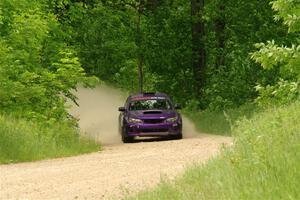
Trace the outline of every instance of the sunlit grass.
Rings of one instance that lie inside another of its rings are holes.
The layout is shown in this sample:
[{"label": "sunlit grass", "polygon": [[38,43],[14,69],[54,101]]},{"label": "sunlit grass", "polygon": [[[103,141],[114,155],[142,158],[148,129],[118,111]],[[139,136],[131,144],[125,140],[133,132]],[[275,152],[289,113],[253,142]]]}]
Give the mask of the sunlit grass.
[{"label": "sunlit grass", "polygon": [[295,104],[284,108],[273,108],[259,114],[254,115],[252,119],[245,119],[237,123],[233,129],[233,134],[235,137],[235,145],[223,151],[220,156],[211,160],[206,164],[202,166],[195,166],[186,170],[183,176],[179,177],[175,182],[162,182],[156,189],[146,192],[141,193],[132,199],[142,200],[149,199],[196,199],[234,199],[238,200],[243,199],[300,199],[300,192],[299,188],[300,182],[300,125],[299,121],[300,117],[300,103]]},{"label": "sunlit grass", "polygon": [[47,126],[21,119],[0,115],[0,163],[9,163],[29,161],[66,156],[77,155],[77,154],[86,153],[99,150],[100,146],[94,142],[80,136],[77,130],[64,123]]},{"label": "sunlit grass", "polygon": [[226,109],[228,110],[220,111],[211,111],[207,110],[201,111],[192,111],[184,110],[184,114],[190,119],[193,121],[198,131],[204,133],[216,134],[225,135],[231,135],[232,132],[231,127],[238,121],[245,118],[249,118],[259,109],[254,105],[248,104],[238,108]]}]

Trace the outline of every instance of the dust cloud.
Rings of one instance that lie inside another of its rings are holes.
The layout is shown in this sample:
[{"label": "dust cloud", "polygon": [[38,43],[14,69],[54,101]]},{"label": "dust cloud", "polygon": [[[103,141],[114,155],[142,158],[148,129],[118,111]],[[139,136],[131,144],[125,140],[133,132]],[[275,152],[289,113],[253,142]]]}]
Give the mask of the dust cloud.
[{"label": "dust cloud", "polygon": [[199,132],[197,132],[197,131],[194,124],[186,117],[184,116],[182,117],[183,123],[183,138],[191,138],[199,136]]},{"label": "dust cloud", "polygon": [[[79,119],[79,124],[82,134],[86,135],[91,138],[103,144],[116,144],[121,143],[121,138],[118,132],[118,107],[124,105],[126,97],[121,91],[103,84],[93,89],[89,89],[81,87],[78,87],[76,94],[78,98],[79,107],[74,105],[72,107],[70,110],[70,114]],[[195,128],[193,123],[185,117],[183,117],[183,138],[189,138],[194,137],[198,134]]]},{"label": "dust cloud", "polygon": [[121,143],[121,139],[118,132],[118,107],[124,105],[125,97],[122,92],[118,90],[102,84],[93,89],[89,89],[81,87],[78,88],[76,94],[78,98],[78,102],[79,106],[73,106],[70,110],[70,114],[79,119],[79,125],[82,133],[87,135],[89,137],[94,139],[98,142],[100,142],[103,144],[114,144]]}]

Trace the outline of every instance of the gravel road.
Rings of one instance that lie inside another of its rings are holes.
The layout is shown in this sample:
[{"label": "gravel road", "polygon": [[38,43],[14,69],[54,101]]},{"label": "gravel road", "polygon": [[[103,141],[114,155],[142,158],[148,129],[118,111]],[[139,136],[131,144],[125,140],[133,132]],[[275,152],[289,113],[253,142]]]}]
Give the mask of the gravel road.
[{"label": "gravel road", "polygon": [[78,94],[80,107],[74,108],[70,110],[72,114],[80,119],[79,124],[83,133],[92,138],[104,144],[102,152],[74,157],[19,164],[5,165],[0,165],[0,200],[11,200],[16,199],[20,200],[69,199],[108,199],[115,198],[119,199],[127,195],[133,195],[142,190],[155,186],[161,179],[166,177],[170,179],[183,172],[184,168],[195,163],[204,162],[208,159],[217,154],[222,144],[227,144],[231,143],[232,139],[228,137],[216,136],[197,133],[192,123],[184,117],[184,129],[183,131],[184,139],[180,140],[166,141],[147,141],[121,145],[117,122],[118,115],[117,108],[124,103],[124,95],[118,90],[103,85],[92,90],[81,88],[78,89]]},{"label": "gravel road", "polygon": [[142,190],[156,185],[164,177],[172,178],[179,173],[186,167],[194,163],[203,162],[218,152],[220,145],[230,143],[231,139],[227,137],[215,136],[203,134],[194,138],[187,138],[182,140],[142,142],[130,144],[118,144],[105,146],[102,152],[95,153],[74,157],[28,163],[8,165],[0,165],[0,199],[87,199],[103,199],[120,198],[125,195],[132,194]]}]

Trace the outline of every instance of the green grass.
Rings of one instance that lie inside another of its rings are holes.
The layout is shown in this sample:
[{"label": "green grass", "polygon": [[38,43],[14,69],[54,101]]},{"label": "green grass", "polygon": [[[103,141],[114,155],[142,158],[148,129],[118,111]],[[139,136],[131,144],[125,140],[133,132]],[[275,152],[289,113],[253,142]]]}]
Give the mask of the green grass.
[{"label": "green grass", "polygon": [[224,135],[231,135],[231,128],[235,123],[244,118],[250,118],[258,109],[255,105],[249,104],[242,106],[238,108],[228,109],[224,111],[211,111],[207,110],[201,111],[190,111],[184,110],[184,112],[183,112],[188,118],[192,120],[196,127],[196,128],[199,132],[206,133]]},{"label": "green grass", "polygon": [[236,200],[245,199],[253,200],[262,199],[289,199],[293,200],[300,199],[300,192],[299,188],[300,182],[300,103],[295,104],[282,108],[274,108],[255,115],[250,119],[245,119],[237,123],[233,129],[233,134],[235,137],[235,146],[225,149],[220,156],[211,160],[206,164],[202,166],[195,166],[188,169],[183,176],[179,177],[173,182],[164,181],[157,188],[150,191],[141,193],[132,199],[146,200],[147,199],[170,199],[174,200],[179,199],[232,199]]},{"label": "green grass", "polygon": [[42,159],[76,155],[96,151],[100,149],[100,146],[94,142],[84,138],[80,137],[77,130],[64,123],[47,126],[40,124],[31,122],[21,119],[0,115],[0,163],[10,163],[39,160]]}]

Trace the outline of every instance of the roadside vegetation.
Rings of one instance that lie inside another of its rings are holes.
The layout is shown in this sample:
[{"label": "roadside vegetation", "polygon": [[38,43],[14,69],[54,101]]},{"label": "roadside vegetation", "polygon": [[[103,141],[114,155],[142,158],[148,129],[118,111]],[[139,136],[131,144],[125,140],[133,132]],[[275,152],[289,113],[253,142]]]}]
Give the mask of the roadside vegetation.
[{"label": "roadside vegetation", "polygon": [[76,97],[72,92],[78,84],[83,84],[87,86],[91,86],[95,84],[98,79],[87,75],[83,69],[74,47],[67,42],[66,38],[68,35],[63,32],[61,24],[50,10],[49,6],[45,1],[9,0],[1,0],[0,3],[0,163],[7,163],[36,160],[56,157],[73,155],[99,150],[99,145],[80,137],[78,131],[76,121],[69,116],[67,110],[65,103],[67,100],[76,102]]},{"label": "roadside vegetation", "polygon": [[255,115],[250,119],[245,119],[237,123],[233,129],[233,134],[235,138],[235,144],[230,148],[226,148],[220,156],[211,160],[204,165],[191,167],[181,176],[174,182],[164,181],[155,189],[138,195],[132,199],[146,200],[147,199],[234,199],[300,199],[299,187],[300,181],[300,124],[298,123],[300,115],[300,101],[293,104],[279,108],[270,108],[262,113]]},{"label": "roadside vegetation", "polygon": [[187,109],[183,111],[186,116],[193,121],[197,130],[202,133],[207,133],[212,134],[232,136],[232,127],[239,121],[245,118],[251,118],[255,113],[259,112],[260,108],[254,104],[246,104],[236,108],[230,108],[222,111],[218,110],[205,110],[201,111],[194,109]]},{"label": "roadside vegetation", "polygon": [[67,156],[75,155],[83,153],[88,153],[93,151],[100,150],[99,145],[94,142],[80,136],[79,131],[69,124],[65,123],[60,123],[48,125],[33,122],[22,119],[18,119],[14,117],[0,115],[0,163],[11,163],[29,161]]}]

